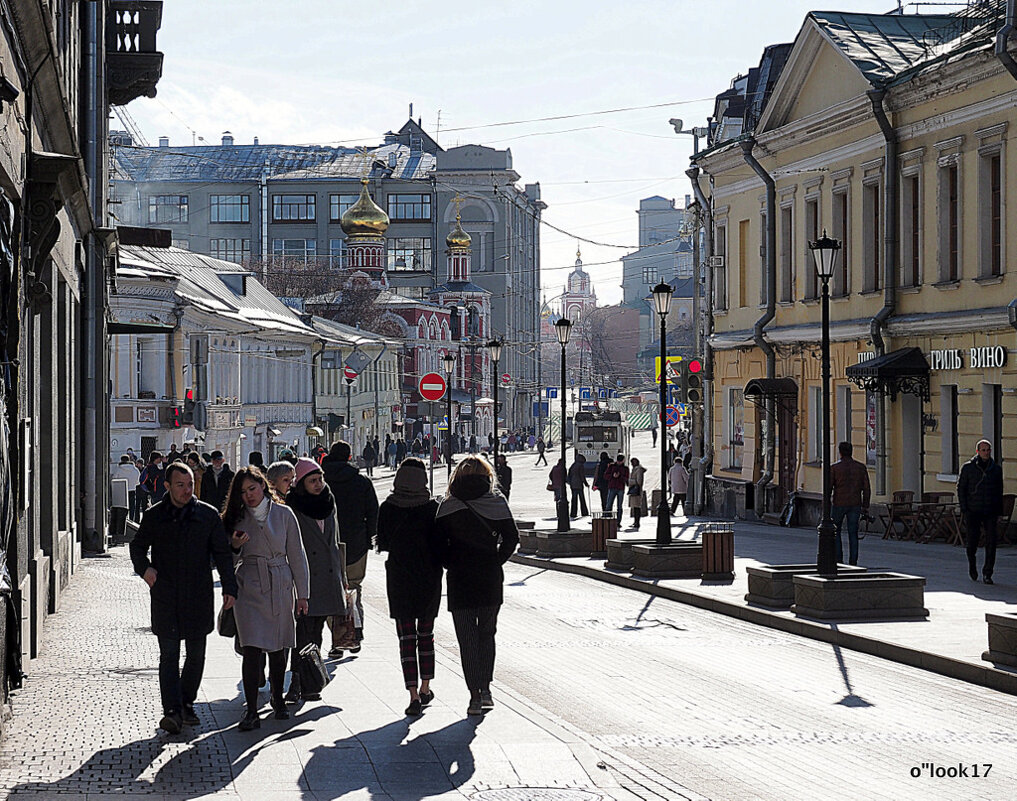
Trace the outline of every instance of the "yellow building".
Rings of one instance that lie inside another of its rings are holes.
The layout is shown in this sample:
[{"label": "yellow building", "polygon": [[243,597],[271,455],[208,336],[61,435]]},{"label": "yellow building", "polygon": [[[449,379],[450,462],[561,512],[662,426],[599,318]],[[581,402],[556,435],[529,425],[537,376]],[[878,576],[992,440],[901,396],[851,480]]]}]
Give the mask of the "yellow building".
[{"label": "yellow building", "polygon": [[711,180],[714,229],[712,376],[708,415],[712,413],[712,471],[707,480],[707,504],[715,511],[777,512],[791,490],[801,491],[809,517],[817,516],[821,490],[820,287],[808,245],[826,231],[843,245],[839,267],[831,283],[832,442],[851,441],[857,459],[869,465],[875,500],[887,500],[893,490],[952,491],[960,465],[972,456],[977,439],[988,438],[1003,465],[1007,492],[1017,491],[1017,447],[1015,362],[1015,279],[1007,263],[1017,255],[1017,203],[1008,202],[1008,186],[1017,187],[1017,157],[1008,153],[1017,105],[1017,77],[994,51],[997,31],[1003,26],[1004,2],[950,15],[880,15],[819,12],[809,14],[784,61],[765,61],[745,85],[744,133],[708,148],[696,161]]}]

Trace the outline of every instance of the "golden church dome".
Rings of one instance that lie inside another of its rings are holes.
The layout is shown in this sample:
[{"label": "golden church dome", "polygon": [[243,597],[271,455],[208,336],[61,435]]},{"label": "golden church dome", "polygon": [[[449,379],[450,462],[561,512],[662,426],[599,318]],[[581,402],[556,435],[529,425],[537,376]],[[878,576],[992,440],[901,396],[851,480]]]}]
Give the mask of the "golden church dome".
[{"label": "golden church dome", "polygon": [[470,249],[472,242],[472,237],[462,228],[460,215],[457,214],[455,226],[446,238],[446,244],[451,249]]},{"label": "golden church dome", "polygon": [[358,201],[342,215],[340,226],[347,236],[383,236],[390,223],[389,217],[373,200],[368,191],[368,179],[361,179],[362,188]]}]

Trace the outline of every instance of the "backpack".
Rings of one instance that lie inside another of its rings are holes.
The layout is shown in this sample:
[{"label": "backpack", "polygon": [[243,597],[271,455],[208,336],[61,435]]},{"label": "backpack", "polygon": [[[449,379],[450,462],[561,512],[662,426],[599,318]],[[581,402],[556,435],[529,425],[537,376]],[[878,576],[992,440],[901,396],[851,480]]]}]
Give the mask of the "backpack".
[{"label": "backpack", "polygon": [[155,495],[157,491],[158,480],[158,476],[160,472],[158,468],[154,468],[154,470],[151,465],[146,468],[145,473],[142,479],[142,484],[148,493]]}]

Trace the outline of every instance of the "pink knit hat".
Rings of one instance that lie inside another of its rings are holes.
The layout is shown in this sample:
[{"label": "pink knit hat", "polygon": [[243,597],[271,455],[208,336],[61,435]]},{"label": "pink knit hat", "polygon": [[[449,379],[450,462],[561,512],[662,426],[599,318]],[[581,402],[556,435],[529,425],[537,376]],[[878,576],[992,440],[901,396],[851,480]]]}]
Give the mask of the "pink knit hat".
[{"label": "pink knit hat", "polygon": [[314,472],[321,472],[321,468],[319,464],[312,459],[306,457],[302,457],[297,460],[295,467],[295,474],[294,485],[299,484],[304,477]]}]

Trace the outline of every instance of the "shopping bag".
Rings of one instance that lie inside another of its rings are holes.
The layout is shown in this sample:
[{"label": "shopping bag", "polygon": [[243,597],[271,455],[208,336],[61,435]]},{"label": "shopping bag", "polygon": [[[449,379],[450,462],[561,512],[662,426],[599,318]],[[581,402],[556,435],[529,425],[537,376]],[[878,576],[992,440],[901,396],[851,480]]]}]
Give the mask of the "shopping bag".
[{"label": "shopping bag", "polygon": [[320,650],[316,644],[312,643],[304,647],[299,653],[298,671],[300,679],[301,692],[305,694],[318,694],[329,682],[331,678],[328,673],[321,656]]}]

